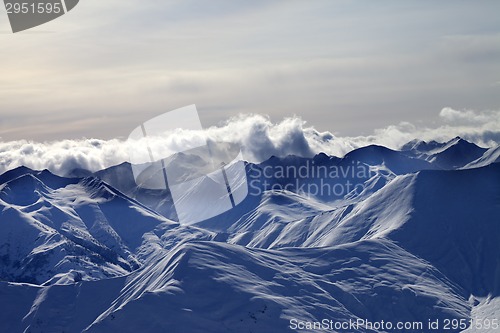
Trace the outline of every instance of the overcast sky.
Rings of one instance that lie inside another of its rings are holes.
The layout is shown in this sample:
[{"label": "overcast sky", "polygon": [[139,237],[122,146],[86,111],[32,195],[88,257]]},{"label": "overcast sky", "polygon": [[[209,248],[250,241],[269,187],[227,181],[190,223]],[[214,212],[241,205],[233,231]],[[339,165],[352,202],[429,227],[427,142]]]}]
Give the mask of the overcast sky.
[{"label": "overcast sky", "polygon": [[24,139],[43,140],[126,137],[138,124],[161,113],[195,103],[205,125],[213,125],[242,113],[267,114],[276,123],[288,116],[297,115],[319,130],[350,136],[370,134],[375,129],[406,121],[429,127],[440,119],[439,114],[444,107],[478,112],[500,110],[500,1],[222,1],[166,1],[82,0],[74,10],[55,21],[22,33],[12,34],[4,7],[0,9],[0,137],[3,141]]}]

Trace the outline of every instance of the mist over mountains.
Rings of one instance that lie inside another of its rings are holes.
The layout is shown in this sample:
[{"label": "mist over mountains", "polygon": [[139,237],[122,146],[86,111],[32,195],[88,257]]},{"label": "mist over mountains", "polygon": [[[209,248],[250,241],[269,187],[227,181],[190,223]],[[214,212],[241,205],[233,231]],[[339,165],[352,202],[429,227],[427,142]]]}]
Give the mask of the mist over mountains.
[{"label": "mist over mountains", "polygon": [[[354,149],[340,158],[323,153],[308,156],[273,156],[259,163],[245,162],[250,194],[236,207],[222,214],[193,225],[179,224],[170,190],[151,190],[136,186],[129,162],[95,171],[82,165],[67,169],[64,175],[22,166],[5,172],[0,177],[0,309],[0,331],[11,332],[265,332],[318,331],[310,328],[299,329],[291,323],[313,323],[328,319],[338,323],[365,320],[356,332],[420,332],[426,329],[374,328],[365,322],[412,322],[427,325],[429,320],[467,320],[467,332],[494,332],[494,328],[478,329],[470,320],[494,319],[500,317],[500,151],[498,147],[484,148],[458,137],[446,142],[414,140],[395,150],[376,144]],[[459,332],[466,328],[455,327],[446,331]],[[194,213],[204,213],[194,206]]]},{"label": "mist over mountains", "polygon": [[[293,155],[310,158],[320,153],[341,157],[356,149],[370,145],[378,145],[398,150],[409,141],[417,139],[432,143],[434,141],[447,142],[457,136],[482,147],[496,147],[500,142],[500,111],[489,111],[457,110],[447,107],[439,111],[439,121],[431,126],[426,126],[404,122],[377,129],[371,134],[355,136],[347,136],[332,132],[322,132],[309,125],[299,117],[286,118],[278,122],[272,122],[269,117],[257,114],[241,115],[230,119],[218,126],[208,127],[201,132],[185,130],[166,137],[157,138],[149,137],[148,145],[166,152],[184,143],[194,140],[201,135],[207,138],[208,142],[227,142],[241,146],[244,160],[256,163],[263,162],[273,156],[283,157]],[[75,169],[83,169],[95,172],[130,160],[129,151],[133,143],[122,138],[108,140],[90,139],[54,141],[53,142],[13,141],[3,141],[0,136],[0,173],[13,169],[19,166],[24,166],[37,170],[47,169],[60,176],[65,176]],[[130,133],[123,133],[124,137]]]}]

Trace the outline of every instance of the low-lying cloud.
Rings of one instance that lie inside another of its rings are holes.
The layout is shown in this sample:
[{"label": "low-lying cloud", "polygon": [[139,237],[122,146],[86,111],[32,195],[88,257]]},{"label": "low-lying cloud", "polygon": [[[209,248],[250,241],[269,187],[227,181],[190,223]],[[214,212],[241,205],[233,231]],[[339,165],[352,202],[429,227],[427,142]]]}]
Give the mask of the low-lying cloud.
[{"label": "low-lying cloud", "polygon": [[[371,136],[341,137],[328,132],[320,132],[298,117],[287,118],[275,124],[268,117],[261,115],[243,115],[230,119],[223,125],[206,129],[203,133],[188,131],[181,131],[165,139],[152,141],[152,145],[161,145],[166,151],[199,135],[206,135],[208,140],[234,143],[240,145],[245,159],[254,162],[262,161],[273,155],[282,156],[291,154],[308,157],[321,152],[337,156],[342,156],[356,148],[372,144],[379,144],[395,149],[412,139],[446,141],[456,136],[460,136],[481,146],[497,146],[500,142],[500,111],[487,111],[457,110],[447,107],[440,111],[440,123],[433,127],[422,127],[406,122],[375,130]],[[116,139],[109,140],[83,139],[48,142],[16,141],[0,142],[0,173],[22,165],[38,170],[48,169],[57,174],[64,175],[75,169],[95,171],[129,160],[129,149],[137,149],[131,141]]]}]

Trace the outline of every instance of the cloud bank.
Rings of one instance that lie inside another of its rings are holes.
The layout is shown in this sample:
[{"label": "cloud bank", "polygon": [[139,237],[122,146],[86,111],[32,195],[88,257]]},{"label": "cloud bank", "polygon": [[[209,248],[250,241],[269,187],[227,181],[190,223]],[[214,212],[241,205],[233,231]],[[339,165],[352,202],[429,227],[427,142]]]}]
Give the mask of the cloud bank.
[{"label": "cloud bank", "polygon": [[1,47],[0,76],[0,136],[5,140],[58,140],[91,137],[110,139],[123,135],[123,128],[133,128],[145,118],[195,102],[200,110],[206,110],[207,123],[214,125],[240,113],[265,113],[275,120],[297,113],[321,131],[337,130],[354,135],[384,127],[394,119],[433,119],[445,100],[460,106],[467,105],[479,110],[494,109],[500,106],[499,81],[500,37],[500,1],[483,1],[479,7],[474,1],[408,1],[403,5],[396,1],[285,1],[204,1],[180,0],[136,2],[117,0],[86,0],[68,15],[16,37],[11,34],[6,12],[0,9],[0,43]]},{"label": "cloud bank", "polygon": [[[439,114],[441,122],[433,127],[421,127],[411,123],[405,122],[375,130],[371,136],[341,137],[328,132],[320,132],[300,118],[296,117],[287,118],[275,124],[265,115],[242,115],[230,119],[220,126],[211,127],[200,133],[192,131],[178,131],[170,136],[161,140],[153,140],[149,143],[154,146],[160,146],[167,151],[192,140],[200,135],[205,135],[209,140],[229,142],[241,145],[244,159],[255,162],[262,161],[273,155],[282,156],[291,154],[308,157],[321,152],[337,156],[342,156],[356,148],[372,144],[379,144],[395,149],[412,139],[446,141],[456,136],[460,136],[481,146],[488,147],[500,144],[500,111],[490,111],[456,110],[445,106]],[[75,169],[83,169],[95,171],[129,160],[129,150],[134,149],[142,149],[134,142],[116,139],[109,140],[83,139],[48,142],[18,141],[0,142],[0,173],[22,165],[38,170],[47,169],[59,175],[65,175]]]}]

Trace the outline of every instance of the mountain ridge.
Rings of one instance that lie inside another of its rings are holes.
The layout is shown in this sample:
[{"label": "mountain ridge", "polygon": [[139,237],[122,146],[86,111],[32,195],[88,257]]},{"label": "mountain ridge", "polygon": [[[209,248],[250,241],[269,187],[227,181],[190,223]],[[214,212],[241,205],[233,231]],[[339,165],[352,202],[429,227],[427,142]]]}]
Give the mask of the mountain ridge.
[{"label": "mountain ridge", "polygon": [[[164,216],[175,216],[175,207],[168,190],[144,190],[135,186],[129,163],[125,163],[88,175],[80,170],[76,173],[86,177],[62,177],[22,167],[0,174],[0,281],[0,325],[0,331],[19,332],[65,331],[76,332],[164,332],[292,332],[291,319],[315,322],[327,317],[341,322],[363,318],[372,321],[412,321],[478,319],[500,314],[500,263],[496,254],[500,252],[500,230],[497,217],[500,213],[500,164],[496,162],[497,150],[491,149],[461,167],[457,166],[473,158],[462,154],[441,155],[441,163],[458,163],[449,170],[423,157],[410,157],[408,151],[397,151],[378,146],[368,146],[340,158],[319,154],[311,158],[292,156],[272,158],[259,164],[245,163],[247,176],[254,189],[245,200],[230,211],[192,226],[182,225]],[[344,185],[347,180],[362,186],[362,191],[346,191],[336,196],[316,194],[310,189],[322,183]],[[366,173],[342,173],[341,167],[354,168],[360,166]],[[361,327],[358,332],[382,332],[387,330]],[[432,154],[440,154],[457,145],[458,139],[441,150]],[[318,167],[334,173],[312,173]],[[296,173],[284,174],[287,168],[303,170]]]}]

